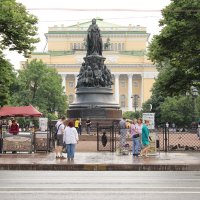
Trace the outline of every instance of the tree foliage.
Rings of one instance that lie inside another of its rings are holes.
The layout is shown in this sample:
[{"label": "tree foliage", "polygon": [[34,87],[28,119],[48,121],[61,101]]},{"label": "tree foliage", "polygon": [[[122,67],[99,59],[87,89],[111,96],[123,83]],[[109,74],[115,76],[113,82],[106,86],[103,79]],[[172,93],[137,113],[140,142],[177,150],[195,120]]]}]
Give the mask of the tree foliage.
[{"label": "tree foliage", "polygon": [[66,114],[67,105],[66,100],[66,95],[63,94],[63,90],[61,82],[61,78],[58,74],[55,69],[49,68],[41,61],[36,60],[32,60],[23,70],[19,71],[19,74],[17,84],[15,88],[15,93],[12,101],[14,105],[27,105],[31,104],[38,107],[40,111],[47,116],[49,116],[57,112],[61,115]]},{"label": "tree foliage", "polygon": [[137,119],[142,117],[142,113],[139,111],[134,112],[132,111],[127,111],[123,113],[123,117],[127,119],[134,120],[132,119]]},{"label": "tree foliage", "polygon": [[8,60],[7,61],[1,53],[0,56],[0,107],[9,103],[11,93],[10,91],[11,87],[15,80],[16,76],[16,74],[14,72],[13,68],[11,64]]},{"label": "tree foliage", "polygon": [[172,0],[170,4],[162,11],[163,19],[160,20],[160,25],[162,29],[159,35],[155,35],[149,47],[149,56],[152,61],[157,64],[158,69],[160,73],[158,80],[160,89],[169,95],[175,95],[183,93],[183,90],[189,90],[191,85],[196,86],[200,88],[200,25],[199,27],[200,21],[200,0]]},{"label": "tree foliage", "polygon": [[27,12],[25,7],[21,3],[17,3],[16,0],[0,0],[0,51],[1,51],[8,48],[10,50],[15,50],[19,52],[19,53],[23,53],[25,56],[29,56],[31,52],[32,52],[34,48],[33,44],[39,41],[40,40],[34,37],[37,33],[37,28],[36,26],[37,22],[37,18]]},{"label": "tree foliage", "polygon": [[158,86],[158,82],[155,82],[154,86],[152,90],[152,95],[150,99],[144,103],[142,108],[142,112],[149,112],[149,104],[152,104],[152,108],[151,112],[155,113],[155,123],[156,125],[160,125],[164,123],[169,122],[170,124],[174,123],[179,126],[182,127],[186,126],[191,125],[192,121],[195,115],[195,121],[198,121],[200,118],[200,97],[193,99],[191,95],[187,96],[186,95],[182,95],[170,97],[165,97],[162,92]]},{"label": "tree foliage", "polygon": [[[194,115],[197,115],[195,120],[196,122],[200,113],[197,109],[195,112],[193,105],[194,105],[194,101],[191,97],[187,96],[178,96],[176,97],[169,97],[165,99],[161,106],[161,118],[163,122],[165,122],[174,123],[180,127],[182,126],[183,127],[189,125],[191,125],[193,118]],[[197,103],[199,107],[200,104],[199,99],[197,99]]]}]

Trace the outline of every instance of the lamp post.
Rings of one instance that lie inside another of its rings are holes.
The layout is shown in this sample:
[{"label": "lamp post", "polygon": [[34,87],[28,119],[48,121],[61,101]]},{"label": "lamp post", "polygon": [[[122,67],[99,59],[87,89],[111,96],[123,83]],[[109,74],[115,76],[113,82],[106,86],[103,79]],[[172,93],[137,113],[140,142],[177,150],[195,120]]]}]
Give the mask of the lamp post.
[{"label": "lamp post", "polygon": [[196,87],[192,86],[191,89],[192,98],[193,102],[193,112],[192,121],[195,122],[196,118],[196,101],[195,100],[198,95],[198,91]]},{"label": "lamp post", "polygon": [[135,110],[135,112],[136,112],[138,105],[138,99],[140,98],[139,95],[135,94],[136,95],[132,95],[131,98],[133,98],[133,106]]}]

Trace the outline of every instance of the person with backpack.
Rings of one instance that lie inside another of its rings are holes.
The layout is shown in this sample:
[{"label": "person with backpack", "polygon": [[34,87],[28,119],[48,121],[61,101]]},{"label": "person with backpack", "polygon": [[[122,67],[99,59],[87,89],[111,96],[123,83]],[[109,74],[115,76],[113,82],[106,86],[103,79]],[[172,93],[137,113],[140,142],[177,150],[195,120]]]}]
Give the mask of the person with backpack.
[{"label": "person with backpack", "polygon": [[61,120],[58,121],[55,126],[56,126],[56,131],[55,135],[56,141],[55,150],[56,154],[56,158],[60,158],[62,159],[65,157],[62,155],[63,145],[63,141],[64,127],[65,129],[64,125],[65,117],[62,117]]}]

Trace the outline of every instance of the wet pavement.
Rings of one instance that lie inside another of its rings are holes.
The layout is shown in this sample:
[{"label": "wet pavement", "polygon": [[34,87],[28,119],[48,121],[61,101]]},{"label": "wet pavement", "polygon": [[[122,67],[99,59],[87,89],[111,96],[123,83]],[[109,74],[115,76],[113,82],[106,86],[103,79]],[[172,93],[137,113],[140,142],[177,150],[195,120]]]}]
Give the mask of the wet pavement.
[{"label": "wet pavement", "polygon": [[131,155],[120,155],[120,156],[115,153],[105,152],[100,152],[82,153],[76,152],[74,161],[69,161],[66,159],[55,159],[55,153],[46,153],[24,154],[0,154],[0,169],[3,170],[85,170],[83,171],[92,170],[92,171],[97,170],[103,171],[106,170],[126,170],[135,171],[139,170],[158,171],[200,171],[200,153],[162,153],[151,156],[147,158],[135,158]]}]

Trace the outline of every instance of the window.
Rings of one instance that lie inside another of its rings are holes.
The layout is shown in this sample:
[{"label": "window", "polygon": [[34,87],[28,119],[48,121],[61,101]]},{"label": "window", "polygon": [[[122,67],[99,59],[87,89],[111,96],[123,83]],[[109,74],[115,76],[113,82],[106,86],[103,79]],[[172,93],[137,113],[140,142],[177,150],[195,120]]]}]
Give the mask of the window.
[{"label": "window", "polygon": [[77,47],[76,43],[74,43],[74,49],[78,48]]},{"label": "window", "polygon": [[73,45],[74,44],[70,43],[70,50],[73,50]]},{"label": "window", "polygon": [[70,105],[74,100],[74,98],[73,94],[70,94],[68,98],[70,99],[68,100]]},{"label": "window", "polygon": [[125,95],[121,95],[120,98],[120,104],[121,108],[125,108],[125,99],[126,99]]},{"label": "window", "polygon": [[77,44],[77,49],[80,49],[80,43]]},{"label": "window", "polygon": [[122,43],[122,51],[124,51],[125,50],[124,45],[124,43]]},{"label": "window", "polygon": [[74,88],[74,82],[69,82],[69,86],[70,88]]},{"label": "window", "polygon": [[115,45],[114,50],[117,51],[117,43],[115,43]]},{"label": "window", "polygon": [[138,86],[138,82],[136,81],[133,82],[133,87],[137,88]]},{"label": "window", "polygon": [[119,43],[118,46],[118,51],[121,51],[121,43]]},{"label": "window", "polygon": [[126,81],[125,80],[121,80],[120,82],[120,86],[124,88],[126,87]]}]

